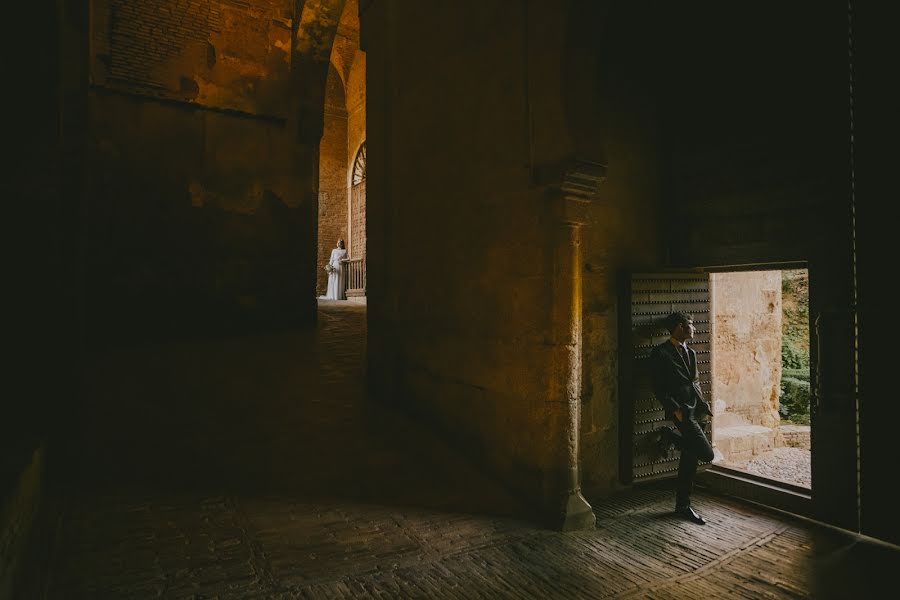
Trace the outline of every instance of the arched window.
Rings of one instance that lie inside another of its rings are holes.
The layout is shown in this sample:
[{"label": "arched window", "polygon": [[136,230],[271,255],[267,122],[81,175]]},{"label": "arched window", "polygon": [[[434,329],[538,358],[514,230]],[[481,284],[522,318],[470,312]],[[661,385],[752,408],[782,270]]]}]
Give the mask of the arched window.
[{"label": "arched window", "polygon": [[366,143],[362,142],[356,154],[351,171],[351,182],[349,198],[349,232],[350,242],[349,249],[350,259],[348,263],[348,285],[346,292],[347,297],[360,296],[365,296],[366,216]]},{"label": "arched window", "polygon": [[358,151],[354,160],[352,175],[352,185],[355,186],[366,180],[366,143],[363,142]]}]

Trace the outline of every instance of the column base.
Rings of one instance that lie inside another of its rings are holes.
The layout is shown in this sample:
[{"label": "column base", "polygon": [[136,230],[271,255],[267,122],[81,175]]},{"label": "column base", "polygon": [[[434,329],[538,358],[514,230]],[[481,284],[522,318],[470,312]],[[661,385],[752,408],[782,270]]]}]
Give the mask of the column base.
[{"label": "column base", "polygon": [[580,491],[574,491],[567,497],[558,527],[562,531],[570,531],[591,530],[595,529],[596,523],[596,518],[590,505],[583,496]]}]

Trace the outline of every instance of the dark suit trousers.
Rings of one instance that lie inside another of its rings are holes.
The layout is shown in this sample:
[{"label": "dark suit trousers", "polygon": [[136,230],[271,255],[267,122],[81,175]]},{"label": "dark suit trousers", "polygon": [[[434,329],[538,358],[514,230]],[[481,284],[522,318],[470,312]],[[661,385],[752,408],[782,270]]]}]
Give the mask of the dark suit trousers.
[{"label": "dark suit trousers", "polygon": [[681,450],[676,491],[676,507],[689,506],[693,482],[699,461],[711,462],[714,457],[713,449],[703,430],[702,425],[696,420],[694,408],[683,408],[684,418],[681,422],[673,418],[677,429],[673,437],[674,446]]}]

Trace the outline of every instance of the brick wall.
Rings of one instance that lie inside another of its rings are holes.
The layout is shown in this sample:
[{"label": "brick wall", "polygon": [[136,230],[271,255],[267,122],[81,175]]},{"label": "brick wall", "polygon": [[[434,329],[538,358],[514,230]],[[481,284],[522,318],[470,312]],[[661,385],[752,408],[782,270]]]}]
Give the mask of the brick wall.
[{"label": "brick wall", "polygon": [[312,206],[313,174],[306,171],[312,149],[299,146],[288,116],[291,103],[291,20],[293,4],[290,0],[91,0],[91,52],[90,133],[87,151],[89,192],[85,203],[86,317],[114,337],[141,329],[155,336],[169,330],[174,335],[200,328],[241,327],[296,318],[312,302],[314,217]]},{"label": "brick wall", "polygon": [[144,0],[137,2],[126,0],[93,0],[92,21],[92,80],[94,84],[119,90],[260,114],[287,116],[287,76],[290,62],[291,4],[288,0]]},{"label": "brick wall", "polygon": [[[349,157],[351,168],[361,145],[366,141],[366,91],[365,82],[366,54],[358,50],[354,54],[347,78],[348,145]],[[351,242],[350,255],[354,258],[361,258],[366,256],[366,205],[365,184],[352,194],[351,221]]]},{"label": "brick wall", "polygon": [[327,273],[323,270],[338,239],[344,239],[348,244],[347,224],[347,117],[343,82],[333,64],[329,70],[326,88],[325,128],[320,147],[317,266],[317,295],[323,295],[327,288]]}]

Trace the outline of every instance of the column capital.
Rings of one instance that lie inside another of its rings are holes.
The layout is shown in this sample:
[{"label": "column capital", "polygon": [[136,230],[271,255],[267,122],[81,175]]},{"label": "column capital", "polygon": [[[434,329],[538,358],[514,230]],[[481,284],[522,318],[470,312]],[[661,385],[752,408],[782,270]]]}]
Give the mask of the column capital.
[{"label": "column capital", "polygon": [[587,207],[598,200],[601,187],[606,178],[606,165],[579,159],[572,159],[558,164],[536,168],[533,173],[535,184],[546,186],[553,196],[553,211],[558,220],[563,224],[571,226],[580,226],[587,222]]}]

